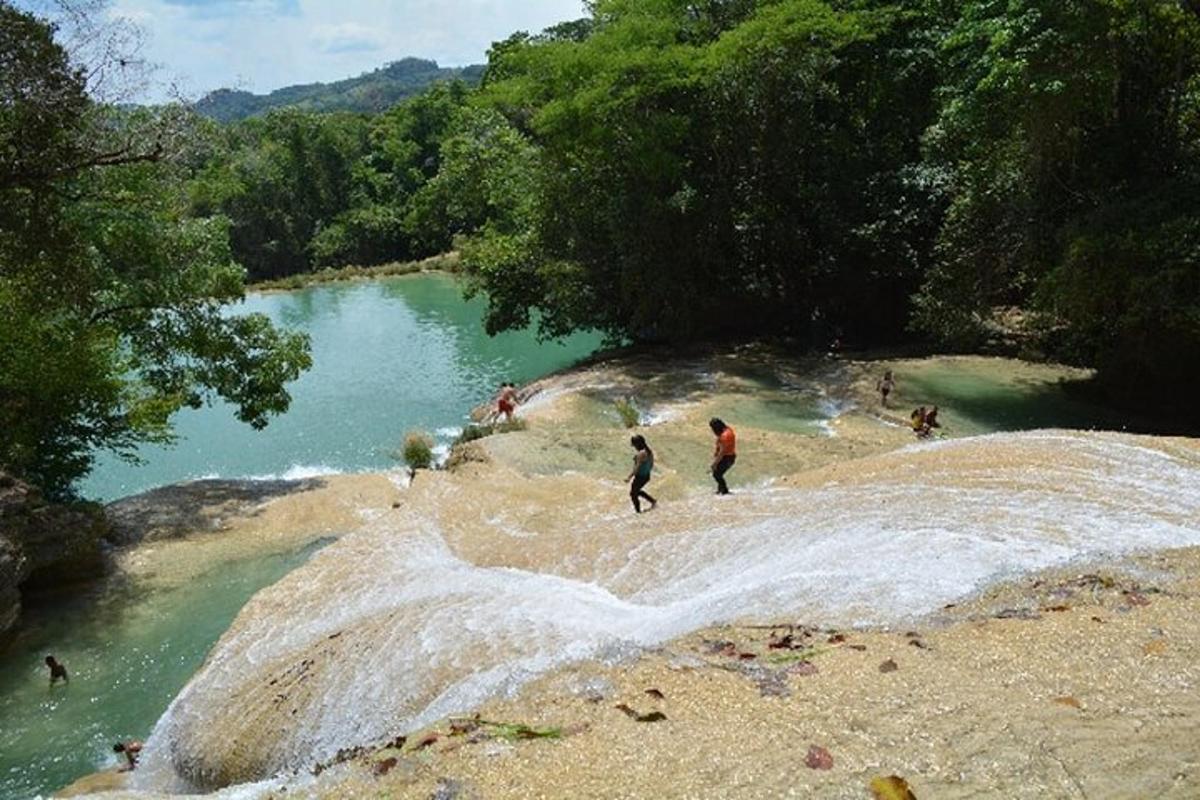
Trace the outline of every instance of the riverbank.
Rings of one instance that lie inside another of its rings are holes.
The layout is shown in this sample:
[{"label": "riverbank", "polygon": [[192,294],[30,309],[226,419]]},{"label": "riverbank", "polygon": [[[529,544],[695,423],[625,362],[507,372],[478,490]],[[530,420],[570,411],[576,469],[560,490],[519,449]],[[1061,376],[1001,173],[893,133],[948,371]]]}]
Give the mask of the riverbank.
[{"label": "riverbank", "polygon": [[[881,363],[792,361],[753,347],[675,363],[629,354],[536,382],[523,392],[527,429],[469,442],[451,472],[419,473],[413,486],[371,475],[336,477],[342,525],[358,524],[304,566],[250,601],[157,728],[138,776],[144,789],[168,788],[173,774],[209,788],[299,769],[285,784],[301,796],[492,797],[559,796],[867,796],[866,783],[878,774],[901,773],[921,796],[1072,796],[1067,773],[1103,796],[1105,786],[1170,795],[1176,785],[1162,780],[1162,760],[1181,758],[1194,691],[1196,551],[1185,549],[1128,561],[1126,554],[1200,541],[1199,451],[1193,440],[1052,431],[918,444],[895,410],[879,408],[871,380]],[[1082,375],[980,358],[940,363],[950,371],[1033,390],[1002,404],[1018,416],[1041,407],[1057,380]],[[657,455],[656,512],[635,518],[620,482],[629,466],[621,402],[633,407]],[[291,515],[311,525],[331,513],[327,485],[271,500],[244,520],[230,511],[250,548],[256,523],[284,532]],[[713,501],[704,467],[712,444],[704,422],[716,413],[738,427],[741,459],[733,474],[736,495]],[[910,381],[919,364],[891,361],[901,381],[897,406],[938,401],[933,384]],[[1135,709],[1154,754],[1130,746],[1119,709]],[[946,407],[947,434],[984,421],[976,409]],[[1101,778],[1079,777],[1092,755],[1117,766]],[[812,744],[830,752],[832,770],[805,766]],[[970,602],[973,589],[1005,586]]]},{"label": "riverbank", "polygon": [[295,274],[276,279],[253,282],[246,287],[249,293],[292,291],[322,284],[372,280],[416,274],[437,272],[454,273],[459,270],[460,258],[458,252],[451,252],[420,260],[409,262],[396,262],[366,267],[352,265],[334,268],[330,267],[312,272]]}]

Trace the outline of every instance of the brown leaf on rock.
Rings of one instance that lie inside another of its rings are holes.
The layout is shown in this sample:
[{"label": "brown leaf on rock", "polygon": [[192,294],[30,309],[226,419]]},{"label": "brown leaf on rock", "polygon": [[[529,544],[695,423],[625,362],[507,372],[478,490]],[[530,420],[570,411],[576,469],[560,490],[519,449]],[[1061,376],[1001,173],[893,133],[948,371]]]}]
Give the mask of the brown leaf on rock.
[{"label": "brown leaf on rock", "polygon": [[438,741],[440,737],[435,733],[430,733],[419,740],[414,744],[412,749],[417,750],[425,749]]},{"label": "brown leaf on rock", "polygon": [[893,659],[889,658],[879,665],[879,671],[882,673],[888,673],[898,671],[898,666]]},{"label": "brown leaf on rock", "polygon": [[919,649],[931,649],[922,640],[918,639],[912,639],[907,643],[911,646],[917,647]]},{"label": "brown leaf on rock", "polygon": [[663,693],[659,690],[655,688],[650,688],[645,690],[645,694],[656,699],[662,700],[666,698]]},{"label": "brown leaf on rock", "polygon": [[895,775],[884,777],[875,777],[870,784],[870,789],[875,800],[916,800],[915,796],[904,779]]},{"label": "brown leaf on rock", "polygon": [[622,703],[615,706],[615,708],[621,711],[629,717],[638,722],[654,722],[667,720],[667,717],[661,712],[656,711],[645,714],[641,714],[626,704]]},{"label": "brown leaf on rock", "polygon": [[740,660],[752,660],[757,658],[757,654],[746,652],[742,652],[737,655]]},{"label": "brown leaf on rock", "polygon": [[460,719],[451,719],[450,724],[449,736],[459,736],[471,733],[479,729],[479,723],[478,719]]},{"label": "brown leaf on rock", "polygon": [[866,645],[858,644],[848,644],[847,647],[854,650],[862,652],[867,650]]},{"label": "brown leaf on rock", "polygon": [[1050,612],[1063,612],[1069,610],[1070,606],[1063,604],[1057,604],[1059,605],[1043,606],[1041,611]]},{"label": "brown leaf on rock", "polygon": [[826,770],[833,768],[833,757],[826,748],[813,744],[809,749],[805,759],[805,765],[811,769]]},{"label": "brown leaf on rock", "polygon": [[833,644],[837,644],[842,643],[846,641],[846,635],[839,633],[835,633],[828,637],[828,643]]},{"label": "brown leaf on rock", "polygon": [[376,763],[373,769],[373,774],[378,777],[386,775],[391,769],[395,767],[398,762],[397,757],[390,757]]},{"label": "brown leaf on rock", "polygon": [[1052,702],[1062,705],[1071,707],[1077,709],[1082,709],[1082,705],[1078,699],[1072,696],[1055,697]]},{"label": "brown leaf on rock", "polygon": [[795,649],[800,646],[796,643],[793,635],[790,633],[780,637],[772,636],[768,643],[768,649]]},{"label": "brown leaf on rock", "polygon": [[1167,642],[1162,639],[1156,639],[1146,643],[1143,647],[1144,654],[1148,656],[1154,656],[1165,655],[1167,648]]}]

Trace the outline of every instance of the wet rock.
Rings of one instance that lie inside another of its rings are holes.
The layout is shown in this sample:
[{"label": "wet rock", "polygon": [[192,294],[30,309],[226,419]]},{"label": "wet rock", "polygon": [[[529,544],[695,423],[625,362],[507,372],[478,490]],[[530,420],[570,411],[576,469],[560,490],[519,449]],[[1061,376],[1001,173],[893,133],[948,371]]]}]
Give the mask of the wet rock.
[{"label": "wet rock", "polygon": [[100,576],[105,570],[101,541],[109,530],[100,506],[86,503],[58,504],[47,502],[36,488],[0,472],[0,635],[16,624],[19,616],[22,592],[61,588],[65,585]]}]

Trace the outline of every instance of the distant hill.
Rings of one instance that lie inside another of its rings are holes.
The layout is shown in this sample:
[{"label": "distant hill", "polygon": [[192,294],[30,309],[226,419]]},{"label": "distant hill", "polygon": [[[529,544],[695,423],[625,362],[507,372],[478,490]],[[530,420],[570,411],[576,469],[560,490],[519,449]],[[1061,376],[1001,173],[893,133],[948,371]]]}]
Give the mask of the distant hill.
[{"label": "distant hill", "polygon": [[484,66],[476,65],[460,68],[442,68],[435,61],[412,58],[405,58],[359,76],[329,83],[318,83],[288,86],[263,95],[240,90],[222,89],[210,93],[196,103],[196,112],[220,122],[231,122],[264,113],[272,108],[293,107],[320,112],[339,111],[370,112],[381,111],[408,97],[419,93],[433,83],[457,78],[473,84],[479,82]]}]

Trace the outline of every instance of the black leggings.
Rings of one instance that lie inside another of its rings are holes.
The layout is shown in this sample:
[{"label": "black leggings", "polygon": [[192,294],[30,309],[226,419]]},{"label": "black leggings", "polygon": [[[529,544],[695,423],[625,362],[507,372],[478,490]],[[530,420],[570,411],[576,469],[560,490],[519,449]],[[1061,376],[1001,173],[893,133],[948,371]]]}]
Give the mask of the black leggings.
[{"label": "black leggings", "polygon": [[712,474],[717,484],[719,494],[730,494],[729,489],[724,478],[725,473],[733,466],[736,460],[736,455],[726,455],[721,458],[712,470]]},{"label": "black leggings", "polygon": [[630,495],[634,508],[637,513],[641,513],[641,507],[640,500],[643,498],[649,501],[652,505],[656,504],[656,500],[644,491],[643,489],[650,480],[650,476],[643,476],[639,475],[635,476],[631,484]]}]

